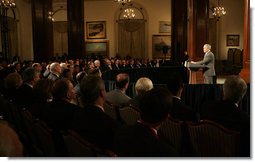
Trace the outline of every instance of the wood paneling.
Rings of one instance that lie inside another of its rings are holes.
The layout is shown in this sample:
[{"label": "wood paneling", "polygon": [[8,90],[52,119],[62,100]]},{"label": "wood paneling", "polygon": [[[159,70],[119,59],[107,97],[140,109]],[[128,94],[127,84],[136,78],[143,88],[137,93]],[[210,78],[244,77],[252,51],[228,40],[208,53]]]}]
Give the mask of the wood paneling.
[{"label": "wood paneling", "polygon": [[209,9],[209,0],[193,0],[193,26],[194,40],[191,40],[195,42],[194,44],[195,46],[193,53],[193,56],[196,60],[196,58],[200,59],[203,58],[204,55],[203,50],[203,45],[206,43],[208,43],[208,23],[209,17],[208,19]]},{"label": "wood paneling", "polygon": [[32,0],[32,13],[33,33],[33,40],[34,60],[37,61],[46,61],[50,59],[53,55],[53,32],[52,23],[53,22],[48,19],[48,11],[52,11],[52,0]]},{"label": "wood paneling", "polygon": [[67,0],[68,26],[68,54],[70,58],[82,58],[82,57],[84,54],[84,1],[82,0]]},{"label": "wood paneling", "polygon": [[171,58],[172,60],[180,62],[183,56],[185,50],[186,52],[187,50],[187,0],[172,0],[172,38],[171,43],[172,41]]}]

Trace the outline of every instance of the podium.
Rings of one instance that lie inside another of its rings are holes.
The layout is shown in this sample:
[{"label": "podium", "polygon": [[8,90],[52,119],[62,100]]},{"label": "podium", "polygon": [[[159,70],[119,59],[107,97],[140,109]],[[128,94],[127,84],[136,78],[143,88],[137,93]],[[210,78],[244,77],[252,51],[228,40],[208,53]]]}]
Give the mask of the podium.
[{"label": "podium", "polygon": [[186,62],[186,60],[184,66],[188,68],[189,72],[189,84],[197,84],[197,73],[199,69],[203,69],[208,67],[205,65],[194,64],[190,62]]}]

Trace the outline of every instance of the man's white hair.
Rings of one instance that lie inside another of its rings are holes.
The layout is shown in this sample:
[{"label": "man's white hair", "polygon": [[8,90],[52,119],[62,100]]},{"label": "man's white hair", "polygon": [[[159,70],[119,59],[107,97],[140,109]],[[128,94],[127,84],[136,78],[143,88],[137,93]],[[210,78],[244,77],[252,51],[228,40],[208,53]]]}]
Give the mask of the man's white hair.
[{"label": "man's white hair", "polygon": [[61,65],[57,62],[53,62],[50,66],[50,72],[55,72],[56,66]]},{"label": "man's white hair", "polygon": [[135,85],[135,89],[138,94],[140,94],[150,90],[153,88],[153,84],[151,80],[149,78],[145,77],[142,77],[138,79]]},{"label": "man's white hair", "polygon": [[211,49],[211,45],[209,44],[204,44],[204,47],[207,47],[210,51]]}]

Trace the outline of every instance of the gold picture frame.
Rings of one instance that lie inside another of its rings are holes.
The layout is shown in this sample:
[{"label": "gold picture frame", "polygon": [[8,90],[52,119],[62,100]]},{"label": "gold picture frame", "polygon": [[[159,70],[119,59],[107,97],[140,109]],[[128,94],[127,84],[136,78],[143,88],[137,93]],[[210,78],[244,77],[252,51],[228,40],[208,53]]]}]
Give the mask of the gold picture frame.
[{"label": "gold picture frame", "polygon": [[159,21],[159,33],[171,33],[171,22],[169,21]]},{"label": "gold picture frame", "polygon": [[156,35],[152,35],[152,54],[154,59],[159,58],[164,59],[162,58],[170,59],[171,55],[171,35],[166,35],[154,34]]},{"label": "gold picture frame", "polygon": [[85,54],[88,55],[93,55],[107,57],[109,56],[109,41],[107,40],[88,40],[86,41],[85,42]]},{"label": "gold picture frame", "polygon": [[86,33],[87,39],[105,39],[106,37],[106,21],[89,21],[87,22],[86,23]]},{"label": "gold picture frame", "polygon": [[239,46],[240,35],[236,34],[228,34],[227,37],[226,41],[227,40],[226,44],[228,45],[226,46]]}]

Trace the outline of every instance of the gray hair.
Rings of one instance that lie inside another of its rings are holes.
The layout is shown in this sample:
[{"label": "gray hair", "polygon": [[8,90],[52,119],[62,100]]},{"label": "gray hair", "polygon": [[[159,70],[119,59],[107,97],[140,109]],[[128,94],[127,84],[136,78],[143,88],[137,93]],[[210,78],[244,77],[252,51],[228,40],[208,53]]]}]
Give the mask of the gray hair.
[{"label": "gray hair", "polygon": [[145,93],[147,91],[151,90],[153,88],[153,84],[151,80],[149,78],[145,77],[142,77],[138,79],[135,85],[135,89],[138,94]]},{"label": "gray hair", "polygon": [[211,49],[211,45],[209,44],[204,44],[204,46],[206,46],[210,51]]},{"label": "gray hair", "polygon": [[57,62],[55,62],[51,64],[50,67],[50,72],[54,72],[56,68],[56,66],[61,65]]},{"label": "gray hair", "polygon": [[225,81],[223,86],[224,100],[229,100],[234,102],[238,104],[242,99],[246,93],[247,89],[247,85],[245,81],[239,76],[235,75],[232,75],[228,77],[227,78]]}]

